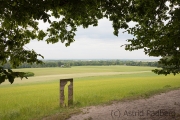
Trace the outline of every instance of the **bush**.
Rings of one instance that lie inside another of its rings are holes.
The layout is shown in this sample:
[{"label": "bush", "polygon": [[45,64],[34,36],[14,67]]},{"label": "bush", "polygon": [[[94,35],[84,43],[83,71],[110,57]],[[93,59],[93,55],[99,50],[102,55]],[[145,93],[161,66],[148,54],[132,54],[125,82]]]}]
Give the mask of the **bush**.
[{"label": "bush", "polygon": [[26,72],[24,75],[24,77],[29,77],[34,76],[34,73],[32,72]]}]

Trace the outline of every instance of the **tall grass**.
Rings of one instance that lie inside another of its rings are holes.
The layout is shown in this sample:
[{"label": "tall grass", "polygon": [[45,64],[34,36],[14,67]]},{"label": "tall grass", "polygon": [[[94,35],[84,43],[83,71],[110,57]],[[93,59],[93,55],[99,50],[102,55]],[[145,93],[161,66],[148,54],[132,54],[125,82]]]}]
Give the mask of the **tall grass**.
[{"label": "tall grass", "polygon": [[[115,100],[120,100],[125,98],[138,97],[147,97],[155,93],[165,91],[169,89],[171,89],[180,88],[180,75],[174,76],[166,76],[168,77],[154,75],[153,73],[149,73],[143,74],[145,73],[141,74],[123,75],[119,75],[104,77],[92,77],[86,78],[89,80],[83,80],[83,78],[79,78],[79,81],[75,82],[75,104],[76,102],[81,106],[86,106],[104,103]],[[150,77],[145,77],[145,76],[149,76]],[[83,93],[81,94],[78,93]]]}]

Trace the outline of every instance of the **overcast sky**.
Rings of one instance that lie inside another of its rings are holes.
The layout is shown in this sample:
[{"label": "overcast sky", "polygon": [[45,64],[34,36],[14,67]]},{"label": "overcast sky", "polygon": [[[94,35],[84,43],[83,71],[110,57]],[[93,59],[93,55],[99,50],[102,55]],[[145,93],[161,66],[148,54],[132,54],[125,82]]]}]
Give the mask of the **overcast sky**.
[{"label": "overcast sky", "polygon": [[[124,47],[119,47],[124,44],[125,44],[127,39],[134,37],[126,33],[122,33],[123,30],[121,30],[118,37],[113,35],[113,32],[112,23],[106,19],[104,19],[99,21],[99,23],[97,27],[90,27],[86,29],[84,29],[80,27],[76,33],[75,42],[71,43],[70,47],[65,47],[65,44],[60,42],[55,44],[47,44],[46,42],[40,41],[31,41],[30,44],[26,45],[26,48],[30,49],[34,49],[37,53],[42,54],[45,58],[46,59],[159,59],[156,57],[150,57],[144,54],[143,50],[130,51],[126,51],[125,52]],[[39,26],[44,29],[48,26],[40,22]]]}]

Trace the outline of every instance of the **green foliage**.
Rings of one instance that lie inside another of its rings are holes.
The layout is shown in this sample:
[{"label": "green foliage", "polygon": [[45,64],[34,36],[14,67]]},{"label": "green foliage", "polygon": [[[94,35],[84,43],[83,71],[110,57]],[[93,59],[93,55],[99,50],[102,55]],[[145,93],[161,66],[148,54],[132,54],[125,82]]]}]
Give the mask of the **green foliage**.
[{"label": "green foliage", "polygon": [[[114,29],[114,35],[118,36],[119,29],[126,29],[124,30],[135,37],[132,39],[128,39],[129,44],[125,44],[125,49],[131,51],[133,50],[144,49],[145,54],[152,56],[160,56],[163,58],[158,62],[163,65],[162,70],[156,70],[153,72],[160,74],[168,74],[173,73],[174,75],[180,72],[180,58],[179,60],[180,52],[180,40],[179,42],[180,26],[180,0],[159,0],[161,1],[153,0],[110,0],[106,1],[98,0],[56,0],[40,0],[36,1],[28,0],[30,1],[22,0],[13,1],[11,0],[1,0],[0,9],[0,64],[3,65],[9,61],[11,63],[12,67],[16,67],[25,62],[30,63],[41,63],[43,62],[37,59],[38,56],[43,57],[41,54],[37,54],[34,50],[28,50],[23,47],[32,40],[44,40],[48,43],[54,43],[61,42],[68,46],[75,41],[74,38],[78,26],[82,26],[87,29],[90,25],[97,26],[98,24],[98,20],[104,18],[104,17],[112,21],[112,26]],[[38,20],[42,20],[49,23],[50,27],[45,30],[38,29]],[[53,17],[57,18],[57,21],[51,21],[49,17]],[[129,26],[129,22],[133,22],[137,25],[133,26]],[[170,62],[165,58],[171,57]]]},{"label": "green foliage", "polygon": [[0,84],[3,82],[5,82],[5,79],[9,79],[7,80],[12,84],[13,83],[15,78],[18,77],[20,77],[22,79],[24,76],[27,80],[27,77],[26,77],[24,72],[14,72],[10,69],[6,70],[1,67],[0,68]]}]

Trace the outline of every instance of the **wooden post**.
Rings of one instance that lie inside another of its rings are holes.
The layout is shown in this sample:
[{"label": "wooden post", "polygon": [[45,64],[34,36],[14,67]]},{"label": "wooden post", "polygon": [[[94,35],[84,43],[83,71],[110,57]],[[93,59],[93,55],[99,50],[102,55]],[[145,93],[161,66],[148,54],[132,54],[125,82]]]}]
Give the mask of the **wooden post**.
[{"label": "wooden post", "polygon": [[68,87],[68,106],[73,105],[73,79],[70,80],[70,85]]}]

